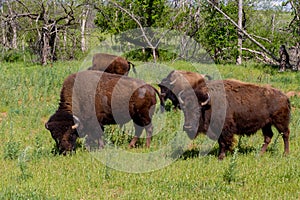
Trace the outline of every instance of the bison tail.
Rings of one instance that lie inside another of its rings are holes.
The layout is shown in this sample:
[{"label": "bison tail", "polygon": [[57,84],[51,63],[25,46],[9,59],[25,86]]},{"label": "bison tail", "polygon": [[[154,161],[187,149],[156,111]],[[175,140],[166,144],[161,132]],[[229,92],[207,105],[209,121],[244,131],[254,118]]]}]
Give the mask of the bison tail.
[{"label": "bison tail", "polygon": [[128,61],[129,66],[132,66],[132,69],[135,75],[137,73],[135,67],[136,66],[132,63]]},{"label": "bison tail", "polygon": [[160,100],[160,109],[162,113],[165,111],[165,101],[163,97],[156,88],[153,87],[158,96]]}]

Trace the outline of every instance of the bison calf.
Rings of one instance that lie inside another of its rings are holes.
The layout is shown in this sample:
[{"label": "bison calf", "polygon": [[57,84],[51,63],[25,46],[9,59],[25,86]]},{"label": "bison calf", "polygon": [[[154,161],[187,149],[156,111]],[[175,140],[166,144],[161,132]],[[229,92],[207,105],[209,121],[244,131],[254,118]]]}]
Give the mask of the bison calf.
[{"label": "bison calf", "polygon": [[97,53],[95,54],[94,54],[92,62],[92,67],[88,68],[88,70],[94,70],[103,71],[109,73],[122,75],[126,75],[127,76],[130,70],[131,66],[132,66],[134,74],[135,73],[136,73],[134,65],[132,63],[121,57],[114,55],[102,53]]},{"label": "bison calf", "polygon": [[217,81],[210,81],[205,87],[201,82],[193,89],[180,91],[179,98],[185,116],[184,129],[188,134],[191,139],[195,138],[198,133],[206,133],[210,139],[218,139],[219,147],[219,159],[222,160],[225,156],[226,151],[231,149],[233,141],[234,134],[241,135],[249,135],[253,134],[261,128],[264,136],[264,143],[261,150],[261,154],[265,152],[273,134],[271,127],[273,125],[282,135],[284,143],[284,153],[289,154],[289,136],[290,132],[289,127],[291,109],[289,100],[287,96],[278,90],[270,87],[263,87],[248,83],[244,83],[236,80],[219,80]]},{"label": "bison calf", "polygon": [[82,71],[68,76],[64,81],[60,96],[60,100],[58,110],[53,114],[44,126],[50,131],[52,136],[55,141],[60,153],[66,154],[69,151],[75,150],[76,138],[87,135],[87,141],[97,141],[99,148],[103,147],[102,134],[105,125],[114,124],[124,124],[133,119],[135,130],[135,135],[129,146],[134,147],[137,140],[140,136],[144,128],[147,133],[146,144],[149,148],[152,135],[152,131],[153,127],[151,122],[156,103],[156,94],[160,97],[162,107],[164,106],[163,101],[156,89],[150,85],[140,80],[124,76],[96,71]]}]

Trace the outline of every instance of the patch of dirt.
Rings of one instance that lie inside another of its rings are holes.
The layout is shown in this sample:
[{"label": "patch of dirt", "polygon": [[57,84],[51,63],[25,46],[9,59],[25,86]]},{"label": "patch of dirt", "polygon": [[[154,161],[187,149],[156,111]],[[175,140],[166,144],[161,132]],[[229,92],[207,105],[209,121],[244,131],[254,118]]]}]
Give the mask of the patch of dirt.
[{"label": "patch of dirt", "polygon": [[4,119],[7,117],[7,112],[0,112],[0,124],[3,120]]},{"label": "patch of dirt", "polygon": [[295,97],[295,96],[300,97],[300,92],[292,91],[290,91],[286,93],[286,95],[288,98]]}]

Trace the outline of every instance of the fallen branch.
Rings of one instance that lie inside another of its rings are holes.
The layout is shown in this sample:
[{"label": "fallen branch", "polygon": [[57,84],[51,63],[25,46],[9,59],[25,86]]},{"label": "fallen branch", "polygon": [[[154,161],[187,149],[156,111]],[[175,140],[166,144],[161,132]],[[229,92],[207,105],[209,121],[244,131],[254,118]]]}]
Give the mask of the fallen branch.
[{"label": "fallen branch", "polygon": [[265,53],[258,51],[246,48],[242,48],[242,50],[247,51],[254,54],[261,56],[263,58],[261,58],[257,56],[256,57],[258,60],[268,64],[277,65],[279,64],[276,62],[274,62],[274,60],[268,57]]},{"label": "fallen branch", "polygon": [[272,41],[271,41],[267,38],[266,38],[259,36],[251,34],[248,34],[255,38],[263,40],[269,42],[267,43],[272,43]]}]

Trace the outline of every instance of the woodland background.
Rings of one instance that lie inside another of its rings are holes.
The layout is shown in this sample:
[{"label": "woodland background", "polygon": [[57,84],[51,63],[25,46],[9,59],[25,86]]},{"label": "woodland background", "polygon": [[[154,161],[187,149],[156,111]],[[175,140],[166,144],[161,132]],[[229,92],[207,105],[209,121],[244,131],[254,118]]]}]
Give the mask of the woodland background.
[{"label": "woodland background", "polygon": [[[175,30],[190,37],[201,44],[215,62],[222,64],[241,64],[242,60],[250,60],[254,59],[269,64],[277,65],[279,60],[279,48],[283,43],[288,48],[297,48],[300,35],[300,3],[296,0],[285,0],[274,3],[270,1],[254,0],[202,0],[198,1],[186,0],[146,0],[142,1],[136,0],[109,1],[87,0],[0,0],[0,52],[0,60],[9,62],[14,61],[36,62],[42,65],[50,64],[58,60],[78,60],[82,58],[93,48],[103,40],[131,29],[148,27]],[[171,59],[169,54],[149,44],[149,48],[143,48],[143,51],[129,52],[124,56],[132,59],[143,60],[155,58],[166,60]],[[134,42],[127,39],[127,43]]]}]

